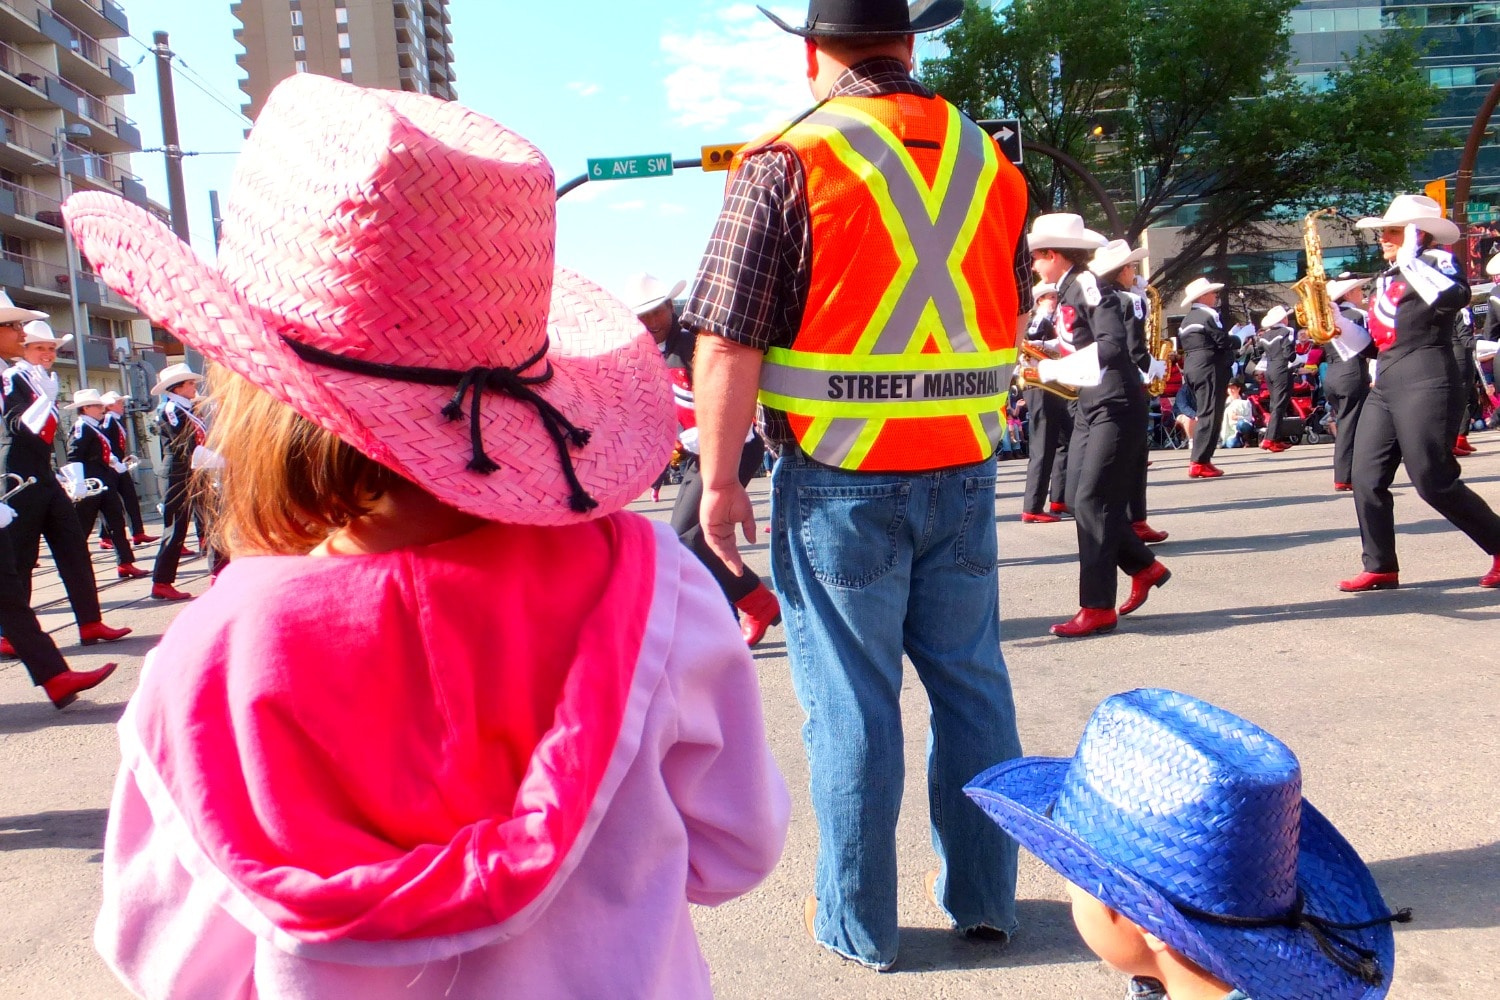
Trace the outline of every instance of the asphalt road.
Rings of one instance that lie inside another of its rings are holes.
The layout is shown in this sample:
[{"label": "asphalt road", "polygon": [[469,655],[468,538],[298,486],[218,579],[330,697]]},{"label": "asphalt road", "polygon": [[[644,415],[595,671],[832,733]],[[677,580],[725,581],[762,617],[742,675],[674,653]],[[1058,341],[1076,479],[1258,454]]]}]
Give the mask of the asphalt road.
[{"label": "asphalt road", "polygon": [[[1228,477],[1189,482],[1184,452],[1154,452],[1151,522],[1173,536],[1157,549],[1175,577],[1113,635],[1071,642],[1050,637],[1046,627],[1076,611],[1076,548],[1072,525],[1021,525],[1017,519],[1024,463],[1002,463],[999,532],[1004,638],[1027,753],[1069,755],[1091,709],[1107,694],[1146,684],[1184,689],[1249,717],[1287,740],[1303,760],[1305,792],[1370,861],[1390,904],[1415,908],[1417,922],[1398,928],[1395,998],[1430,1000],[1489,996],[1500,971],[1500,593],[1474,586],[1490,560],[1417,499],[1403,478],[1397,494],[1404,587],[1396,592],[1342,596],[1333,585],[1358,570],[1358,538],[1351,499],[1331,493],[1331,447],[1322,444],[1279,454],[1221,452]],[[778,627],[757,651],[770,738],[794,796],[793,828],[781,865],[759,891],[696,917],[721,998],[1117,998],[1124,981],[1091,958],[1072,929],[1059,879],[1023,854],[1019,903],[1023,929],[1009,947],[970,943],[948,932],[924,896],[922,878],[934,862],[927,831],[923,770],[926,705],[912,673],[904,692],[907,796],[899,833],[902,948],[897,971],[881,975],[844,963],[810,944],[801,927],[802,899],[810,889],[817,838],[807,800],[800,723]],[[136,628],[124,642],[82,650],[63,606],[43,613],[73,664],[87,668],[111,658],[123,660],[118,676],[62,714],[53,711],[14,660],[0,666],[0,998],[123,998],[88,940],[99,893],[99,857],[110,787],[118,758],[112,729],[134,684],[142,658],[178,608],[146,602],[147,582],[130,582],[105,591],[106,621]],[[1482,453],[1464,462],[1469,484],[1500,509],[1500,433],[1474,437]],[[660,502],[635,505],[650,517],[667,517],[671,488]],[[61,590],[50,576],[37,600],[57,601]],[[750,552],[751,564],[765,570],[764,545]],[[764,524],[765,479],[754,484]],[[185,589],[200,593],[206,582],[188,575]],[[185,564],[189,574],[202,574],[202,560]],[[100,579],[114,575],[101,554]]]}]

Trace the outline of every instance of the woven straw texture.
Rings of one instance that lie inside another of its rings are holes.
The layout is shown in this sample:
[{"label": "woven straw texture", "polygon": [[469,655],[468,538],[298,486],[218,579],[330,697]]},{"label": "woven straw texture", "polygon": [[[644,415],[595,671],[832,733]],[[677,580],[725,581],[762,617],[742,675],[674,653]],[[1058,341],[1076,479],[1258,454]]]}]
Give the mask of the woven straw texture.
[{"label": "woven straw texture", "polygon": [[[226,210],[219,270],[209,266],[148,213],[116,196],[88,193],[70,198],[64,212],[81,249],[108,284],[185,342],[252,381],[361,451],[458,509],[495,521],[549,525],[603,517],[639,496],[667,463],[675,428],[667,373],[655,345],[630,310],[596,285],[554,265],[555,204],[553,172],[538,150],[513,132],[457,105],[418,95],[367,90],[315,75],[296,75],[275,89],[242,154]],[[586,514],[573,513],[555,445],[532,406],[496,392],[484,395],[482,424],[485,449],[501,470],[486,476],[465,468],[471,455],[468,421],[446,421],[439,413],[454,389],[377,379],[303,363],[282,341],[282,335],[339,356],[377,363],[461,370],[519,366],[549,340],[554,377],[536,390],[592,439],[570,451],[580,482],[600,504]]]},{"label": "woven straw texture", "polygon": [[1381,986],[1367,986],[1322,955],[1309,931],[1284,927],[1246,929],[1190,918],[1172,905],[1173,899],[1199,910],[1239,917],[1266,918],[1287,913],[1301,889],[1308,912],[1341,924],[1366,921],[1387,912],[1369,869],[1332,825],[1301,797],[1299,763],[1285,744],[1242,718],[1174,691],[1140,690],[1109,698],[1096,710],[1072,759],[1025,758],[999,765],[975,779],[965,791],[1018,842],[1067,879],[1160,938],[1205,969],[1258,1000],[1377,1000],[1387,992],[1394,963],[1394,940],[1390,925],[1341,933],[1356,944],[1374,951],[1386,978]]}]

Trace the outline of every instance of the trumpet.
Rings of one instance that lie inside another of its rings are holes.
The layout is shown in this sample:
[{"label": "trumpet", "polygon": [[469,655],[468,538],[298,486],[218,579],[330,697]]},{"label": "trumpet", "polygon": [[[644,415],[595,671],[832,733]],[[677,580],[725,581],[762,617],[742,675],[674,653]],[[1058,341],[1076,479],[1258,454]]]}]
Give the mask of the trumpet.
[{"label": "trumpet", "polygon": [[76,479],[58,474],[58,480],[71,500],[75,503],[100,495],[109,489],[99,478],[80,478]]},{"label": "trumpet", "polygon": [[[4,493],[0,495],[0,503],[6,503],[11,498],[36,483],[35,477],[28,477],[24,479],[16,474],[4,474],[0,479],[0,483],[8,487]],[[16,485],[8,486],[13,479]]]}]

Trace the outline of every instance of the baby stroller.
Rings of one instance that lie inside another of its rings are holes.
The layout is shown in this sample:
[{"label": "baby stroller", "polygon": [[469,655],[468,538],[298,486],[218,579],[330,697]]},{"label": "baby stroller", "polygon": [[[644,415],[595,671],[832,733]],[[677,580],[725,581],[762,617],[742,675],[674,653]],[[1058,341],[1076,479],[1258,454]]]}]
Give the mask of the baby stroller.
[{"label": "baby stroller", "polygon": [[1315,403],[1312,395],[1296,395],[1295,390],[1291,400],[1292,414],[1283,422],[1287,427],[1287,437],[1292,440],[1300,438],[1303,443],[1318,444],[1328,433],[1323,422],[1327,413],[1326,405],[1320,402]]}]

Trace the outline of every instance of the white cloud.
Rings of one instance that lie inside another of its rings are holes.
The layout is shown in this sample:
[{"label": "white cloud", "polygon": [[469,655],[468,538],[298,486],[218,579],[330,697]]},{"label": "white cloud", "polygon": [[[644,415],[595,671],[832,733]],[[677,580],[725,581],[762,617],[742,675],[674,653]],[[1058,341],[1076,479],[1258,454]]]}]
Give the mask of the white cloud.
[{"label": "white cloud", "polygon": [[[685,32],[667,32],[660,41],[670,72],[664,81],[669,109],[677,125],[692,129],[730,129],[745,140],[796,114],[812,102],[805,82],[803,48],[798,39],[778,29],[751,4],[734,4],[716,11],[708,22]],[[777,4],[775,12],[793,24],[803,20],[806,13]]]},{"label": "white cloud", "polygon": [[585,98],[591,97],[601,92],[602,88],[598,85],[594,83],[578,82],[573,82],[566,85],[568,89],[580,97]]}]

